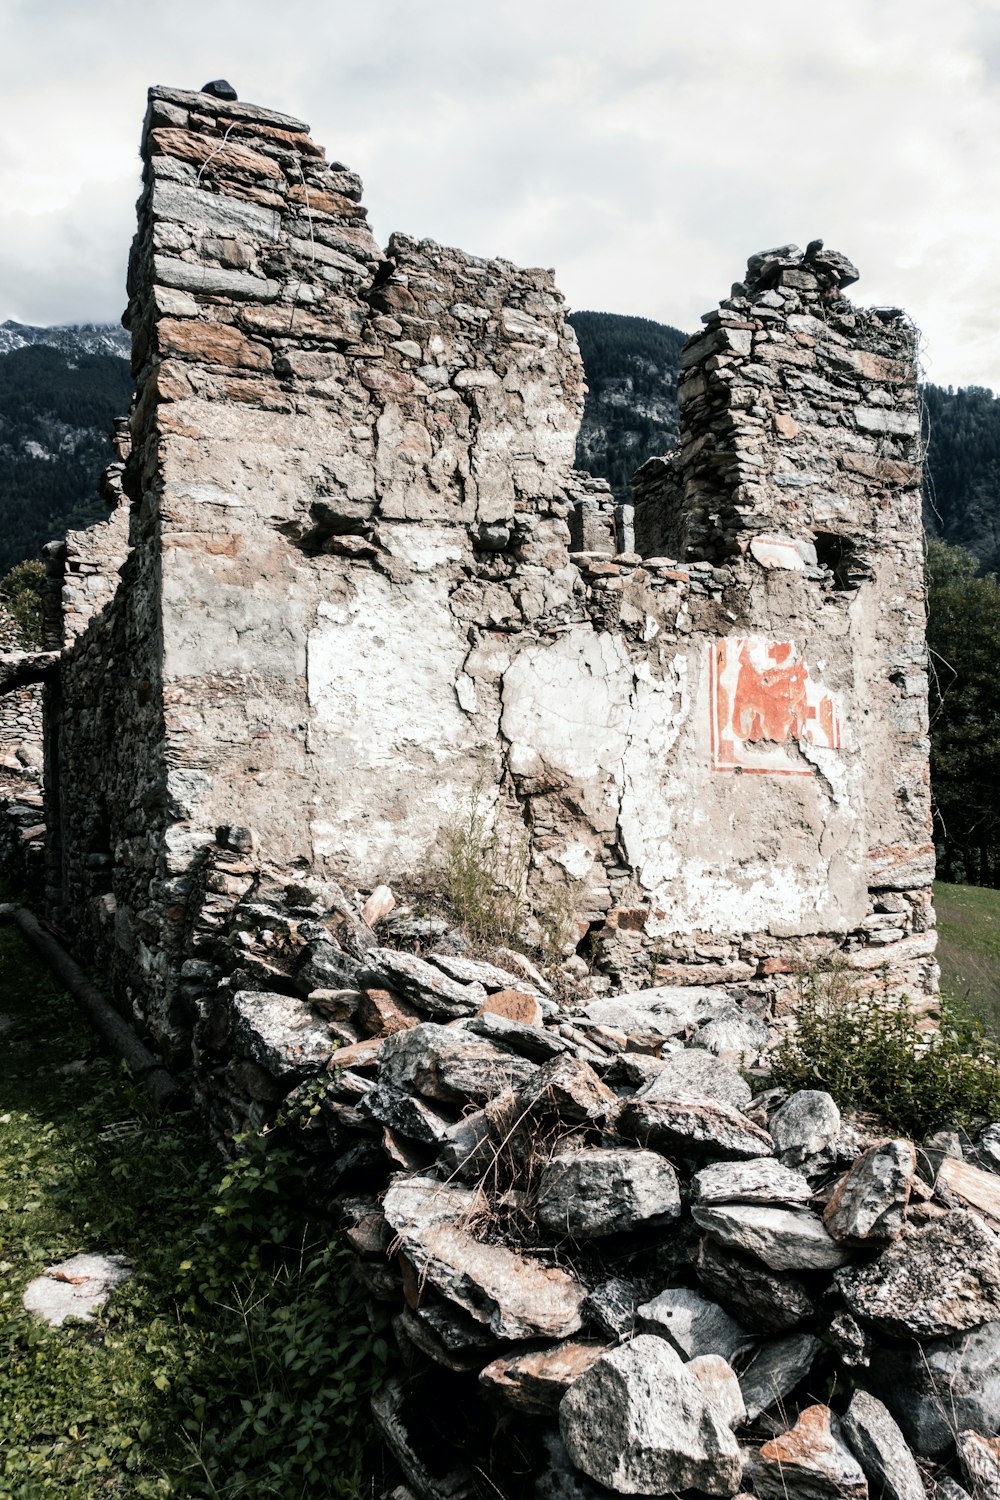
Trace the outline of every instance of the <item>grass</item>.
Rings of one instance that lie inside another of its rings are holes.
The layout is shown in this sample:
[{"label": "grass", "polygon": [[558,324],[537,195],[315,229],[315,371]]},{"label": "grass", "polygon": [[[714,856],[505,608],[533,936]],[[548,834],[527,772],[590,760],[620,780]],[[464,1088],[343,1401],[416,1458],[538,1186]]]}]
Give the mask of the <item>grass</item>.
[{"label": "grass", "polygon": [[1000,1041],[1000,890],[936,882],[934,892],[939,938],[937,954],[942,973],[942,990],[945,995],[961,1003],[979,1017],[988,1035]]},{"label": "grass", "polygon": [[[0,1500],[95,1500],[99,1497],[353,1497],[362,1493],[368,1443],[367,1396],[387,1350],[370,1331],[342,1249],[306,1213],[297,1195],[306,1178],[279,1136],[248,1139],[236,1160],[223,1162],[192,1115],[158,1120],[116,1064],[100,1054],[92,1033],[10,928],[0,928],[0,1302]],[[125,1253],[136,1273],[93,1323],[72,1322],[54,1331],[22,1311],[24,1285],[49,1265],[83,1249]]]}]

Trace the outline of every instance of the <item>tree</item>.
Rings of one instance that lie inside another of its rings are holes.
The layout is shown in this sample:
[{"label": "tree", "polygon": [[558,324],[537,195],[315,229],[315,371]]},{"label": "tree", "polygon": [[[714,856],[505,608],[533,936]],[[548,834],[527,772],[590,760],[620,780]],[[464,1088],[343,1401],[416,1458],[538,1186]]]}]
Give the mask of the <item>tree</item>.
[{"label": "tree", "polygon": [[26,649],[38,649],[42,644],[42,597],[45,579],[44,564],[38,560],[25,560],[17,565],[0,580],[0,609],[4,610],[14,624],[19,645]]},{"label": "tree", "polygon": [[931,540],[927,558],[928,604],[928,639],[931,673],[931,766],[935,833],[941,878],[989,886],[1000,886],[1000,609],[1000,584],[992,573],[977,577],[978,560],[966,550]]}]

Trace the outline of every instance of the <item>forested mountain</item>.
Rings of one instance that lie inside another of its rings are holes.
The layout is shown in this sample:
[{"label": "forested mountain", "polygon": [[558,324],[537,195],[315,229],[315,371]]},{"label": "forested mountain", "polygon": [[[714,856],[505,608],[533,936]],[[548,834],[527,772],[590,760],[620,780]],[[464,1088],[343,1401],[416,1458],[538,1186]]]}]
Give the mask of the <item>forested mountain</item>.
[{"label": "forested mountain", "polygon": [[929,533],[966,548],[976,556],[983,568],[995,571],[1000,563],[1000,400],[984,387],[969,387],[956,390],[929,385],[924,388],[924,426],[928,449],[925,520]]},{"label": "forested mountain", "polygon": [[577,449],[577,465],[581,469],[607,479],[618,496],[629,496],[632,473],[650,456],[666,452],[676,444],[678,431],[677,382],[680,351],[688,336],[678,330],[645,318],[584,311],[569,315],[581,348],[589,391]]},{"label": "forested mountain", "polygon": [[116,352],[128,338],[121,329],[93,327],[39,330],[6,323],[0,326],[5,352],[0,352],[0,577],[21,559],[36,556],[41,546],[70,527],[85,526],[107,513],[98,493],[98,477],[112,455],[110,436],[115,418],[127,412],[133,389],[128,361]]},{"label": "forested mountain", "polygon": [[131,346],[130,334],[120,325],[85,323],[81,324],[47,327],[24,325],[11,320],[0,323],[0,356],[28,346],[43,345],[62,350],[72,360],[83,354],[106,354],[129,358]]}]

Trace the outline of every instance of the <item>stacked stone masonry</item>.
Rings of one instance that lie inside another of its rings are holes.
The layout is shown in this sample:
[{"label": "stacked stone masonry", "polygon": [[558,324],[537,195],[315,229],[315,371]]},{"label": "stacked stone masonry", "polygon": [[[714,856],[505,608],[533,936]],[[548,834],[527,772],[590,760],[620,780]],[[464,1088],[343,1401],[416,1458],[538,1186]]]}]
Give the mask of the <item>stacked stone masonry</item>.
[{"label": "stacked stone masonry", "polygon": [[[42,689],[37,681],[27,681],[4,692],[0,698],[0,855],[7,870],[14,876],[37,888],[44,884],[45,840],[44,800],[42,791],[43,731]],[[21,628],[15,618],[0,603],[0,660],[15,666],[24,661],[27,654]]]},{"label": "stacked stone masonry", "polygon": [[110,520],[52,550],[49,567],[62,583],[62,670],[47,690],[51,906],[80,938],[98,944],[115,978],[165,1037],[191,1029],[177,992],[193,881],[217,826],[251,825],[271,860],[364,887],[426,879],[452,826],[476,807],[528,853],[528,910],[573,909],[582,948],[614,985],[728,982],[772,1000],[799,967],[838,952],[865,982],[885,975],[917,999],[935,991],[917,411],[912,327],[897,310],[857,310],[842,293],[855,274],[844,258],[816,246],[761,255],[683,355],[681,449],[639,473],[634,514],[571,465],[583,394],[582,364],[552,275],[394,235],[383,253],[367,228],[358,177],[325,157],[299,121],[251,106],[154,88],[143,138],[145,174],[128,287],[137,398],[109,480]]}]

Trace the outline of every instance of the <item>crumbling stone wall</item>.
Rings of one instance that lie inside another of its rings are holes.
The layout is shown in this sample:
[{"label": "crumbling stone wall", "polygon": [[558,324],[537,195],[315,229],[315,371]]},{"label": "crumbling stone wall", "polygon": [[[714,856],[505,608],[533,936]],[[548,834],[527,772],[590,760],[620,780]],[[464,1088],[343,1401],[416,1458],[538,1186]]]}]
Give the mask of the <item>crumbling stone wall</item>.
[{"label": "crumbling stone wall", "polygon": [[143,141],[145,176],[128,289],[137,395],[125,474],[132,543],[113,602],[74,624],[51,716],[50,759],[63,920],[94,941],[164,1034],[188,1025],[176,984],[191,929],[191,900],[217,827],[249,826],[272,862],[369,891],[383,881],[421,881],[476,798],[528,843],[528,908],[573,907],[580,940],[615,984],[737,982],[768,998],[785,973],[832,950],[918,994],[934,989],[917,442],[912,334],[899,313],[858,311],[842,295],[849,263],[815,247],[754,258],[742,283],[685,350],[680,453],[641,475],[634,520],[571,463],[582,404],[582,367],[552,275],[394,235],[383,254],[367,228],[358,177],[325,157],[301,122],[254,107],[161,88],[152,90]]},{"label": "crumbling stone wall", "polygon": [[[26,683],[0,696],[0,858],[8,872],[31,887],[41,885],[45,854],[45,825],[41,783],[43,727],[42,693],[39,683]],[[18,624],[0,603],[0,657],[17,659],[23,655],[24,647]]]}]

